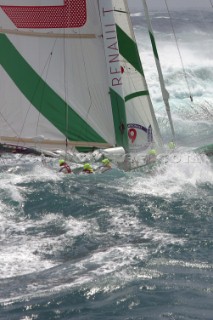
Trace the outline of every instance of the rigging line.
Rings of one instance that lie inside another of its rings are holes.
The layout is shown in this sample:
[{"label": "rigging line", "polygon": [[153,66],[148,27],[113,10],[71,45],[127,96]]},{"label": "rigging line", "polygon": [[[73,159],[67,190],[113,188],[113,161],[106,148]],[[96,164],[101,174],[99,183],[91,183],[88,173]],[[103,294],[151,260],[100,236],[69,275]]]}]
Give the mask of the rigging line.
[{"label": "rigging line", "polygon": [[170,20],[171,25],[175,40],[176,44],[180,59],[183,71],[184,76],[188,89],[190,97],[191,102],[193,102],[193,98],[191,92],[189,84],[187,77],[186,71],[184,65],[182,57],[178,43],[178,40],[176,35],[174,26],[171,15],[167,2],[167,0],[165,0],[165,2],[167,10]]},{"label": "rigging line", "polygon": [[89,84],[87,71],[85,58],[84,53],[82,41],[84,40],[80,39],[81,47],[82,56],[83,62],[85,73],[85,75],[87,86],[88,91],[90,99],[90,104],[86,114],[86,118],[87,120],[92,106],[92,97],[90,88]]},{"label": "rigging line", "polygon": [[131,34],[131,35],[135,41],[136,43],[136,39],[134,31],[132,26],[132,22],[130,13],[129,6],[127,2],[127,0],[124,0],[124,4],[126,12],[127,12],[127,16],[126,17],[128,22],[129,30]]},{"label": "rigging line", "polygon": [[[45,79],[45,83],[47,83],[48,69],[49,71],[50,64],[52,57],[54,48],[56,41],[55,39],[53,48],[50,54],[46,64],[47,66],[46,76]],[[44,87],[43,86],[41,98],[41,102],[40,104],[38,117],[36,127],[36,136],[38,133],[38,126],[40,118],[42,103],[43,95],[44,91]],[[46,69],[46,66],[45,67]]]},{"label": "rigging line", "polygon": [[[125,130],[128,131],[126,120],[125,118],[125,122],[120,111],[118,100],[116,98],[117,102],[117,108],[119,116],[120,122],[119,126],[119,130],[121,135],[123,147],[125,144]],[[129,8],[126,0],[124,0],[124,9],[126,10],[118,10],[114,9],[114,11],[119,13],[121,14],[125,14],[126,16],[129,29],[130,30],[131,30],[130,25],[129,12]],[[124,58],[124,61],[123,61],[126,67],[126,70],[129,74],[128,66]],[[128,152],[127,151],[129,152],[129,146],[127,146],[127,150],[124,151]],[[126,102],[123,103],[125,103],[125,113],[127,112],[126,109]],[[121,59],[120,61],[120,69],[121,67]],[[124,102],[125,101],[125,97],[122,98],[124,98]],[[131,81],[131,79],[127,80],[130,81]],[[119,54],[120,56],[120,51]],[[132,35],[133,37],[133,34]],[[126,116],[127,118],[127,115]]]},{"label": "rigging line", "polygon": [[[47,58],[47,60],[42,71],[40,75],[40,79],[42,79],[42,76],[45,70],[48,63],[49,63],[49,59],[51,59],[53,50],[54,50],[55,44],[57,39],[55,39],[53,46],[49,55]],[[30,108],[32,104],[31,102],[26,113],[24,121],[19,134],[19,139],[23,131],[27,117],[30,110]],[[35,95],[40,82],[40,80],[39,80],[32,96],[31,101],[32,101]],[[18,145],[21,139],[19,141],[18,139],[17,145]]]},{"label": "rigging line", "polygon": [[[137,90],[134,79],[132,78],[131,73],[131,68],[128,68],[127,64],[124,60],[126,68],[125,69],[125,73],[126,71],[129,76],[128,77],[129,84],[130,83],[135,90],[136,92]],[[148,89],[147,83],[145,78],[141,75],[141,79],[145,82],[145,86],[146,86],[145,90],[149,90]],[[140,113],[137,109],[136,111],[137,115],[138,115],[138,119],[140,119],[142,123],[143,121],[144,120],[139,118],[141,118]],[[146,108],[144,108],[144,114],[146,119],[149,119],[149,116],[147,115]],[[132,32],[132,36],[135,42],[136,44],[137,42],[136,37],[134,32]],[[140,61],[140,62],[142,66],[142,63],[139,51],[138,52]],[[128,22],[130,25],[130,22],[128,18]],[[141,100],[141,97],[138,98]],[[143,105],[142,101],[141,104],[142,105]],[[137,73],[136,70],[135,73]]]},{"label": "rigging line", "polygon": [[[136,84],[135,86],[135,81],[133,79],[131,75],[131,68],[128,68],[128,66],[124,59],[124,63],[126,67],[125,70],[129,76],[128,78],[129,84],[130,82],[132,86],[137,92]],[[145,78],[141,75],[141,79],[145,82],[145,86],[146,86],[145,90],[149,90],[148,89],[147,83]],[[132,37],[134,40],[137,45],[137,43],[136,37],[134,31],[132,31]],[[146,119],[149,119],[149,116],[148,116],[145,108],[143,109]],[[125,0],[126,11],[130,12],[129,11],[128,4],[127,4]],[[138,51],[140,62],[142,66],[143,67],[140,55],[139,50]],[[136,110],[136,112],[138,116],[138,118],[140,118],[140,114],[139,111]],[[131,31],[130,24],[130,18],[128,20],[129,28]],[[143,123],[143,119],[139,119],[142,121]],[[141,97],[138,98],[141,100]],[[142,105],[143,105],[142,101],[141,104]],[[147,98],[150,99],[150,98],[151,97]],[[136,70],[135,72],[137,73]],[[151,103],[151,100],[150,101]]]},{"label": "rigging line", "polygon": [[18,138],[19,135],[10,124],[5,118],[2,113],[1,111],[0,114],[2,118],[10,128],[15,134]]},{"label": "rigging line", "polygon": [[[40,103],[39,109],[38,112],[39,110],[36,126],[36,136],[38,136],[38,128],[40,119],[42,104],[43,96],[45,88],[43,85],[42,91]],[[45,79],[45,83],[47,82],[48,70],[49,68],[52,55],[52,51],[51,54],[51,56],[49,60],[47,70]],[[35,145],[37,148],[36,144],[35,142]]]},{"label": "rigging line", "polygon": [[[124,67],[125,65],[124,72],[128,74],[129,76],[127,78],[130,85],[132,85],[136,92],[137,89],[136,88],[135,82],[132,78],[131,75],[132,67],[128,67],[127,61],[124,59],[120,61],[121,63],[121,67],[123,63]],[[130,24],[131,24],[130,14],[129,9],[128,5],[126,1],[124,1],[125,11],[127,13],[129,13],[129,16],[128,14],[127,19],[129,30],[131,30]],[[135,42],[136,44],[136,38],[134,32],[131,32],[131,35]],[[139,117],[139,112],[137,112],[137,113]]]},{"label": "rigging line", "polygon": [[[67,139],[68,133],[68,120],[69,122],[68,115],[68,110],[67,95],[68,93],[66,72],[66,40],[64,36],[63,41],[63,45],[64,63],[64,88],[66,109],[65,118],[66,131],[65,142],[65,159],[67,155],[68,143],[68,137]],[[65,36],[66,33],[65,29],[65,27],[63,31]]]},{"label": "rigging line", "polygon": [[[138,90],[136,86],[132,76],[131,75],[132,71],[132,67],[128,67],[128,65],[126,61],[124,59],[123,62],[126,68],[125,67],[125,72],[129,75],[128,77],[128,81],[132,86],[135,90],[136,91]],[[131,27],[130,28],[131,22],[130,13],[129,8],[126,0],[125,3],[125,8],[127,13],[129,13],[129,15],[127,19],[129,28],[130,31],[131,29],[131,34],[133,39],[137,45],[137,42],[135,34]],[[136,112],[138,116],[138,119],[140,119],[142,123],[143,121],[143,119],[141,119],[140,113],[136,108]],[[146,110],[144,107],[144,112],[146,119],[150,119],[149,118],[147,114]],[[145,79],[144,79],[141,74],[141,80],[142,78],[145,82],[146,86],[146,90],[148,90],[147,84]],[[138,53],[141,65],[142,65],[141,59],[140,56],[139,51],[138,49]],[[138,98],[141,100],[141,97]],[[135,73],[137,73],[136,70]],[[141,105],[143,105],[142,102]]]}]

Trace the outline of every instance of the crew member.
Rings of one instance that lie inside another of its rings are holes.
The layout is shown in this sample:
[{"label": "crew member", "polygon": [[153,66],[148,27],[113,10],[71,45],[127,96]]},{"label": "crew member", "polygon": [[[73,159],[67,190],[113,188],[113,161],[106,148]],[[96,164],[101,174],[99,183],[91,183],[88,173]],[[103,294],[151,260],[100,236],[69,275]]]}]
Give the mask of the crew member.
[{"label": "crew member", "polygon": [[64,172],[62,173],[68,174],[72,173],[72,171],[70,167],[65,161],[66,160],[61,159],[60,161],[59,159],[59,164],[60,168],[59,172]]},{"label": "crew member", "polygon": [[102,160],[102,166],[100,168],[102,173],[112,168],[111,165],[110,160],[106,158]]},{"label": "crew member", "polygon": [[156,161],[157,157],[157,151],[153,148],[151,149],[150,149],[147,156],[146,157],[146,163],[149,164],[147,163],[152,163]]},{"label": "crew member", "polygon": [[172,141],[171,140],[168,144],[168,148],[171,150],[174,150],[176,146],[174,142]]},{"label": "crew member", "polygon": [[85,173],[89,174],[93,173],[93,169],[91,165],[92,164],[86,163],[85,163],[83,167],[83,173]]}]

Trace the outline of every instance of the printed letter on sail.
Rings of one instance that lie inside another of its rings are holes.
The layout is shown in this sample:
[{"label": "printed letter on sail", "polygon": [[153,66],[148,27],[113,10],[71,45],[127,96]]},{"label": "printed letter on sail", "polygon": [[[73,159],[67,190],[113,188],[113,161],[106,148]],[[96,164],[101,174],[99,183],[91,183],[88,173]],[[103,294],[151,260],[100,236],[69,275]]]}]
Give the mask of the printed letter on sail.
[{"label": "printed letter on sail", "polygon": [[109,86],[114,90],[123,98],[122,85],[122,72],[120,64],[120,58],[118,44],[116,29],[116,26],[113,14],[114,10],[111,1],[102,0],[100,1],[101,21],[102,19],[103,36],[104,40],[106,57],[107,61],[108,72],[110,81]]},{"label": "printed letter on sail", "polygon": [[64,0],[64,5],[51,5],[51,0],[50,1],[50,5],[46,6],[36,6],[36,1],[29,0],[29,6],[9,5],[1,5],[0,7],[14,24],[18,28],[36,28],[34,29],[43,28],[78,28],[83,26],[86,22],[87,17],[86,14],[86,0]]},{"label": "printed letter on sail", "polygon": [[123,146],[127,151],[128,147],[128,140],[126,128],[126,117],[124,96],[123,91],[122,72],[123,72],[120,61],[120,55],[117,36],[116,23],[114,17],[114,8],[112,0],[99,0],[99,7],[101,19],[103,34],[104,45],[108,75],[111,102],[116,136],[116,142],[118,146]]}]

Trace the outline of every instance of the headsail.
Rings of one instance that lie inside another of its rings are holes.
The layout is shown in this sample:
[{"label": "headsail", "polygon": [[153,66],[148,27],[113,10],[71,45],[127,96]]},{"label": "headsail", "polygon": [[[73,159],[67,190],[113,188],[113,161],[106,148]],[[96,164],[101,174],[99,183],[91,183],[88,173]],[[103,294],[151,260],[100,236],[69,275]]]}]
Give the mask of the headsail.
[{"label": "headsail", "polygon": [[126,0],[122,1],[123,0],[115,1],[117,7],[116,12],[116,17],[118,32],[119,48],[124,70],[123,75],[124,90],[126,106],[127,123],[129,142],[129,151],[140,152],[148,148],[153,145],[157,148],[161,148],[162,144],[161,136],[147,86],[139,53],[134,34],[130,18],[128,6]]},{"label": "headsail", "polygon": [[[20,6],[18,0],[14,0],[14,6],[2,5],[0,0],[0,17],[1,21],[0,36],[0,72],[1,76],[0,95],[0,130],[1,142],[48,148],[63,148],[67,139],[68,144],[79,147],[102,148],[113,146],[122,146],[128,151],[140,151],[146,148],[154,141],[160,146],[161,141],[159,131],[145,81],[133,32],[126,1],[122,0],[64,0],[63,5],[57,5],[51,0],[48,6],[40,5],[34,0],[28,0],[26,6]],[[109,66],[111,60],[111,72],[119,76],[113,85],[109,86]],[[112,30],[104,20],[103,13],[110,9],[109,24],[115,24]],[[113,30],[114,39],[108,45],[106,36]],[[114,51],[114,56],[110,51]]]},{"label": "headsail", "polygon": [[112,109],[116,108],[113,103],[116,100],[115,95],[119,96],[125,106],[125,115],[123,115],[123,108],[121,102],[122,117],[120,117],[117,127],[122,126],[122,119],[125,123],[128,142],[127,144],[129,152],[141,152],[151,146],[154,142],[159,148],[162,143],[160,133],[149,94],[134,34],[131,22],[127,1],[123,0],[115,0],[111,1],[105,0],[100,0],[100,10],[102,17],[103,31],[105,42],[105,49],[107,58],[110,83],[111,95],[114,99],[112,102]]}]

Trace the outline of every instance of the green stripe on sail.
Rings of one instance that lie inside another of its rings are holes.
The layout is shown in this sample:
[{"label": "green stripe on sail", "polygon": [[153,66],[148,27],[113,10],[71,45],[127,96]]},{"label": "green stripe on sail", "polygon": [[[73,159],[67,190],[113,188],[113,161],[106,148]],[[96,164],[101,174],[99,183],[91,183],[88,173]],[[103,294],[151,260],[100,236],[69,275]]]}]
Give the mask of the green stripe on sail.
[{"label": "green stripe on sail", "polygon": [[146,91],[141,91],[135,92],[126,96],[125,98],[125,102],[129,101],[130,100],[140,96],[144,96],[149,95],[149,94],[148,90],[144,90]]},{"label": "green stripe on sail", "polygon": [[70,140],[77,141],[100,142],[107,142],[98,134],[73,110],[67,104],[33,69],[25,60],[9,40],[6,35],[0,33],[0,63],[6,72],[23,94],[38,111],[46,118],[62,133]]},{"label": "green stripe on sail", "polygon": [[116,138],[116,142],[118,146],[122,146],[126,151],[128,148],[128,140],[127,133],[126,120],[125,103],[123,99],[116,92],[110,88],[110,93],[112,108],[114,123],[115,134]]},{"label": "green stripe on sail", "polygon": [[119,49],[120,54],[137,70],[140,74],[144,75],[144,74],[140,58],[138,50],[137,45],[118,25],[116,25],[117,34]]}]

